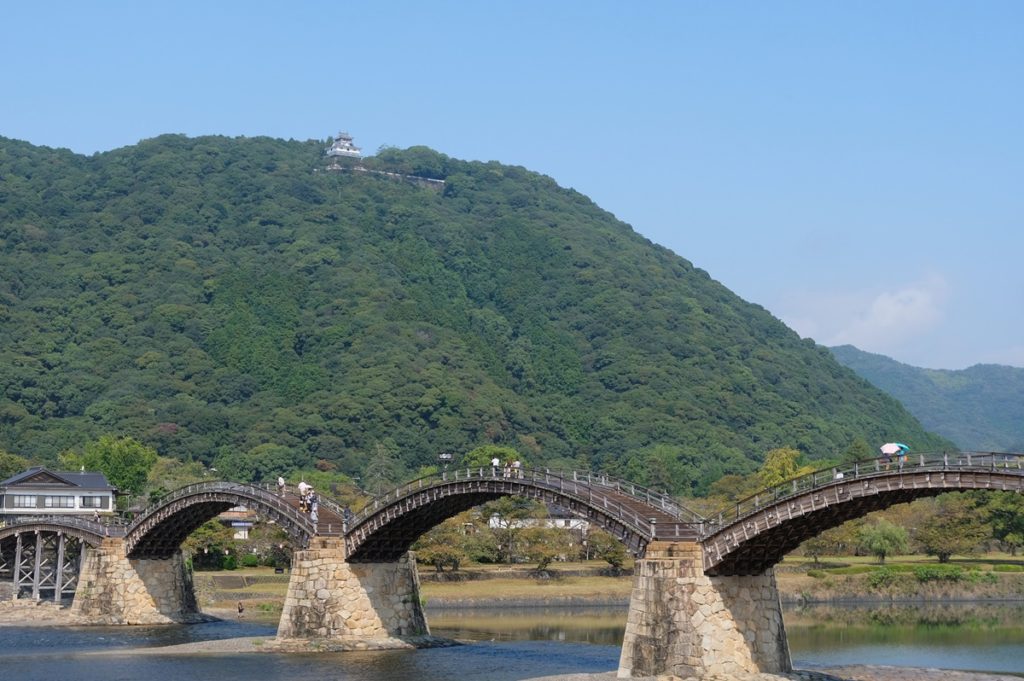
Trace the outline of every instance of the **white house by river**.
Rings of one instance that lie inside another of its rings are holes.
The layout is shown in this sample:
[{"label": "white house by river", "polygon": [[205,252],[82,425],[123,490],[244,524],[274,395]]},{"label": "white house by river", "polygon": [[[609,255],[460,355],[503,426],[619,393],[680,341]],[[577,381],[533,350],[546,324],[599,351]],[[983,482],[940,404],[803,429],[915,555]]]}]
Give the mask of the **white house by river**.
[{"label": "white house by river", "polygon": [[0,522],[5,517],[21,515],[73,515],[112,512],[116,490],[101,472],[67,472],[51,471],[43,467],[34,467],[0,482]]}]

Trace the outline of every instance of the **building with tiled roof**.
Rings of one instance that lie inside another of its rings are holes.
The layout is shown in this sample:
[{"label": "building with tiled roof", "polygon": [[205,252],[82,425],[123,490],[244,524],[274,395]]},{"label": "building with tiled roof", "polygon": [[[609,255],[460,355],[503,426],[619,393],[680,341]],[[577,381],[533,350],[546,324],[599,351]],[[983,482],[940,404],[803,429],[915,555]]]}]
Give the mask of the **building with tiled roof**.
[{"label": "building with tiled roof", "polygon": [[52,471],[42,467],[34,467],[0,482],[0,517],[15,515],[64,515],[106,513],[113,511],[117,491],[101,472],[72,472]]}]

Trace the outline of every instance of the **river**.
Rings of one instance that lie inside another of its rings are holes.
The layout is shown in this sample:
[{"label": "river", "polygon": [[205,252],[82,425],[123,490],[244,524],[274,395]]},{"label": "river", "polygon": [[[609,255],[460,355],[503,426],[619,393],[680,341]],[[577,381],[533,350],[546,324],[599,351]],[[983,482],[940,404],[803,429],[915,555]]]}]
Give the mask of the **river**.
[{"label": "river", "polygon": [[[118,681],[196,679],[263,681],[393,681],[398,678],[419,681],[509,681],[551,674],[610,671],[617,666],[625,619],[625,609],[584,608],[568,609],[508,609],[428,610],[433,634],[473,641],[470,645],[426,650],[294,655],[209,654],[192,656],[131,655],[132,648],[247,636],[274,636],[275,627],[270,623],[225,621],[191,626],[112,628],[37,628],[5,627],[0,630],[0,668],[4,679],[23,681]],[[795,667],[865,664],[955,668],[1024,674],[1024,606],[962,605],[942,607],[816,608],[785,613]]]}]

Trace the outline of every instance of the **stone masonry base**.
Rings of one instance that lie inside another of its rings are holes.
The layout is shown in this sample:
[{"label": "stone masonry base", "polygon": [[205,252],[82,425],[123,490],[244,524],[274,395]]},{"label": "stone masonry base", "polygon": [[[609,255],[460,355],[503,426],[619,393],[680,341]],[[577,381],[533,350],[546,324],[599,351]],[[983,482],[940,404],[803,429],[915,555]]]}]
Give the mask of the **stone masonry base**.
[{"label": "stone masonry base", "polygon": [[756,576],[710,577],[703,574],[702,548],[699,544],[655,542],[648,546],[645,558],[636,561],[632,594],[618,674],[619,678],[626,678],[669,674],[684,678],[717,674],[739,676],[761,673],[787,673],[792,669],[775,577],[772,571]]},{"label": "stone masonry base", "polygon": [[394,563],[346,563],[340,540],[321,540],[318,546],[296,553],[292,563],[292,571],[278,631],[278,640],[352,638],[371,639],[430,635],[420,602],[419,585],[414,558],[411,553]]},{"label": "stone masonry base", "polygon": [[199,617],[190,577],[179,550],[172,558],[164,560],[127,559],[122,539],[107,539],[97,549],[88,549],[84,558],[77,589],[70,611],[70,619],[76,623],[113,625],[158,624],[194,621]]}]

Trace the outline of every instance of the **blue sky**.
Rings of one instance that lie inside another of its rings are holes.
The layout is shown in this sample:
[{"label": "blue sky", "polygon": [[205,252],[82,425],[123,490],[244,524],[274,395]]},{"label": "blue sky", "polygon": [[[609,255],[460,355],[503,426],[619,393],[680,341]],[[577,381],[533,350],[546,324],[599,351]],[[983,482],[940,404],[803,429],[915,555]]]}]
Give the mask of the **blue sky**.
[{"label": "blue sky", "polygon": [[1024,16],[1022,2],[530,2],[440,2],[55,2],[5,3],[0,60],[0,135],[84,153],[109,150],[166,132],[310,139],[347,129],[364,149],[425,144],[449,155],[526,166],[586,194],[639,232],[691,261],[744,298],[762,305],[803,335],[825,344],[850,343],[918,366],[959,369],[982,361],[1024,366]]}]

